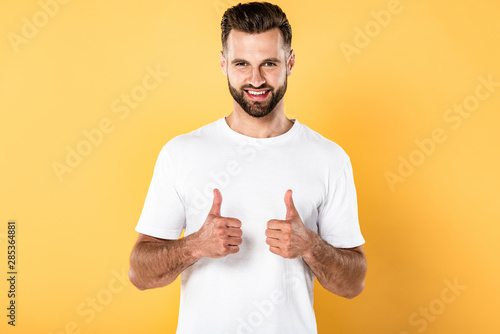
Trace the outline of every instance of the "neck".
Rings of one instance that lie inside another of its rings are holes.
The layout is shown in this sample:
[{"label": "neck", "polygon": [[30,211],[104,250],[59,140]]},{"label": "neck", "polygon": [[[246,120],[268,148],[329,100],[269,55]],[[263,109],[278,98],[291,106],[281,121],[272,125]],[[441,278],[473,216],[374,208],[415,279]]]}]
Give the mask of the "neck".
[{"label": "neck", "polygon": [[233,100],[234,109],[230,115],[226,117],[226,122],[232,130],[247,136],[257,138],[266,138],[278,136],[283,134],[290,130],[294,124],[294,122],[287,118],[284,113],[283,99],[281,100],[269,114],[263,117],[253,117],[249,115]]}]

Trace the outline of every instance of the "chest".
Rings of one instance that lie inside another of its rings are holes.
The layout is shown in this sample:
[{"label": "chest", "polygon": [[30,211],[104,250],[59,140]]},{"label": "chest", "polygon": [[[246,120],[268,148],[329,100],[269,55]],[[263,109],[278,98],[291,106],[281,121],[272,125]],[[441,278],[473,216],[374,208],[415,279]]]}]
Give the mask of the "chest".
[{"label": "chest", "polygon": [[198,230],[204,222],[213,202],[213,189],[218,187],[222,196],[221,216],[240,218],[248,235],[263,233],[267,221],[271,219],[285,219],[286,211],[284,200],[284,196],[287,189],[292,189],[294,203],[303,221],[309,229],[317,232],[316,221],[319,207],[326,196],[326,184],[324,168],[317,161],[313,161],[303,154],[297,154],[292,147],[284,147],[280,149],[272,149],[268,147],[248,146],[222,147],[218,150],[214,150],[209,160],[196,156],[190,157],[176,183],[186,209],[186,233],[188,234]]}]

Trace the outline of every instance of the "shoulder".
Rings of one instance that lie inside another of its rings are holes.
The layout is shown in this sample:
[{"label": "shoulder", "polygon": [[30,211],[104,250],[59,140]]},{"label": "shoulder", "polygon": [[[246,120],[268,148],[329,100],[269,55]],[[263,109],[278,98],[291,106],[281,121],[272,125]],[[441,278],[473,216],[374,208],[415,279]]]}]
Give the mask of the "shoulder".
[{"label": "shoulder", "polygon": [[162,153],[172,155],[179,155],[177,154],[185,155],[193,150],[198,152],[202,149],[204,145],[210,145],[211,141],[218,139],[217,128],[217,121],[213,122],[205,125],[188,133],[178,135],[170,139],[163,147],[161,151]]},{"label": "shoulder", "polygon": [[302,127],[301,140],[302,141],[307,144],[308,149],[315,155],[330,164],[342,166],[349,160],[349,156],[341,146],[335,142],[325,137],[316,131],[301,123]]}]

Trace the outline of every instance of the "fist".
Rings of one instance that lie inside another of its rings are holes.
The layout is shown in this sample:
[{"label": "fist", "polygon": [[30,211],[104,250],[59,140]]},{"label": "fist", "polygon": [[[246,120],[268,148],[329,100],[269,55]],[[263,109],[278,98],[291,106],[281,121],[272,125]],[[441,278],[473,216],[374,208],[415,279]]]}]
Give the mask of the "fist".
[{"label": "fist", "polygon": [[197,247],[200,257],[220,258],[230,254],[237,253],[239,250],[239,246],[242,242],[242,238],[241,221],[235,218],[226,217],[222,217],[220,213],[222,198],[219,189],[214,189],[214,197],[212,207],[205,221],[200,230],[196,232]]},{"label": "fist", "polygon": [[266,243],[270,246],[269,249],[272,253],[279,255],[285,258],[296,258],[302,256],[308,255],[311,251],[314,245],[315,239],[314,237],[315,233],[307,228],[302,221],[299,214],[294,205],[292,197],[292,189],[287,189],[284,199],[286,208],[286,216],[285,220],[281,220],[273,219],[268,221],[265,233],[266,237]]}]

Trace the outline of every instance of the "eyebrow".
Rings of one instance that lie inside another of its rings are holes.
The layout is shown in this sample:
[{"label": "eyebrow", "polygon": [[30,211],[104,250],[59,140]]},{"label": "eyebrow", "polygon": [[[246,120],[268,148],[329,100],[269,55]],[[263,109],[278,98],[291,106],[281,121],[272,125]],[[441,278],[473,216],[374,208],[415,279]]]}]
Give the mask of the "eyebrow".
[{"label": "eyebrow", "polygon": [[[270,62],[281,63],[281,61],[277,58],[268,58],[263,60],[264,64],[266,62]],[[247,63],[249,62],[243,59],[235,59],[233,60],[232,60],[231,64],[242,63]]]}]

